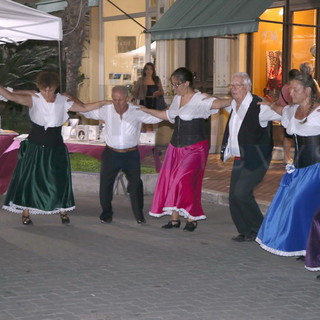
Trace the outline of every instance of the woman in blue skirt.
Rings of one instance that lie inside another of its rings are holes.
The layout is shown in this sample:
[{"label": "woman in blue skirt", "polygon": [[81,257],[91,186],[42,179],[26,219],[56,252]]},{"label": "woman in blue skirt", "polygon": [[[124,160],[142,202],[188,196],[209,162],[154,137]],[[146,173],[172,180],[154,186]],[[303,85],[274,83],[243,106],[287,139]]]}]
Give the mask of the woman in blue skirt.
[{"label": "woman in blue skirt", "polygon": [[37,86],[40,92],[33,96],[28,92],[24,95],[20,90],[18,94],[11,92],[0,86],[0,94],[7,99],[29,107],[29,115],[32,122],[32,128],[27,139],[21,142],[18,157],[18,162],[9,186],[2,209],[17,213],[22,213],[22,224],[27,225],[33,224],[29,214],[50,214],[59,213],[62,223],[67,224],[71,221],[66,212],[75,209],[74,199],[71,181],[71,172],[68,151],[63,141],[61,133],[61,127],[69,118],[68,111],[84,111],[81,105],[73,105],[73,102],[69,102],[67,97],[55,92],[59,86],[59,78],[57,74],[52,72],[40,72],[37,78]]},{"label": "woman in blue skirt", "polygon": [[294,136],[296,146],[294,164],[287,164],[287,173],[283,176],[276,194],[270,206],[258,233],[256,240],[262,248],[272,253],[283,256],[306,256],[306,251],[307,241],[309,234],[312,220],[320,205],[320,196],[319,196],[320,184],[320,107],[316,97],[316,89],[312,77],[304,73],[299,73],[290,83],[290,91],[293,105],[282,107],[272,105],[272,108],[281,115],[281,121],[287,133]]}]

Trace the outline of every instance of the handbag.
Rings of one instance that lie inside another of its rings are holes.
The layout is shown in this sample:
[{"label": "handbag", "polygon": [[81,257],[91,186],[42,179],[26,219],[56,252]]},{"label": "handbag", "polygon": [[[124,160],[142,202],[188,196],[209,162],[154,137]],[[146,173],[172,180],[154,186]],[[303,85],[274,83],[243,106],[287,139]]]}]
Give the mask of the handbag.
[{"label": "handbag", "polygon": [[156,99],[156,108],[154,109],[159,110],[165,110],[167,107],[166,103],[163,96],[158,96]]}]

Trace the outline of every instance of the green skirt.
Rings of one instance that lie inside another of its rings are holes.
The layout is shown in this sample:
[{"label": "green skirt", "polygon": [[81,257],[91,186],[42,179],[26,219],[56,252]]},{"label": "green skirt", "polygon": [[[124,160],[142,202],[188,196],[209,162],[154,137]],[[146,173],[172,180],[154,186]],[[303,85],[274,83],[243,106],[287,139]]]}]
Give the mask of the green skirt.
[{"label": "green skirt", "polygon": [[71,170],[68,151],[64,143],[53,146],[43,146],[32,142],[28,140],[21,141],[18,157],[18,162],[10,183],[3,206],[3,209],[21,214],[24,209],[28,209],[31,214],[52,214],[75,209],[74,198],[72,189]]}]

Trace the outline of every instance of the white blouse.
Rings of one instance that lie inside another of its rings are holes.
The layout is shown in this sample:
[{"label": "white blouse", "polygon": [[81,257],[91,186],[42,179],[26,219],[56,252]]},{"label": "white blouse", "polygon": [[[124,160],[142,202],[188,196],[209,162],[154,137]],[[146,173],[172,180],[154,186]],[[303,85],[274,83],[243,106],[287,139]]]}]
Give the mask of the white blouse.
[{"label": "white blouse", "polygon": [[207,119],[213,114],[217,113],[220,110],[216,109],[211,109],[212,103],[217,98],[211,98],[203,100],[203,99],[208,97],[200,92],[196,92],[192,97],[188,103],[181,107],[180,108],[181,96],[175,95],[169,109],[167,110],[167,114],[168,120],[174,124],[176,116],[179,116],[182,120],[189,121],[193,119],[202,118]]},{"label": "white blouse", "polygon": [[67,112],[71,107],[73,103],[72,101],[68,102],[68,98],[58,93],[54,102],[50,103],[45,100],[41,93],[37,93],[38,97],[32,96],[32,106],[29,110],[29,113],[31,121],[36,124],[45,127],[45,131],[49,127],[56,127],[61,126],[68,120],[69,116]]},{"label": "white blouse", "polygon": [[286,106],[283,110],[281,123],[286,129],[287,133],[291,135],[296,134],[302,136],[311,136],[320,135],[320,106],[319,106],[309,114],[305,123],[301,123],[305,120],[296,119],[294,116],[299,105],[295,105],[291,106]]}]

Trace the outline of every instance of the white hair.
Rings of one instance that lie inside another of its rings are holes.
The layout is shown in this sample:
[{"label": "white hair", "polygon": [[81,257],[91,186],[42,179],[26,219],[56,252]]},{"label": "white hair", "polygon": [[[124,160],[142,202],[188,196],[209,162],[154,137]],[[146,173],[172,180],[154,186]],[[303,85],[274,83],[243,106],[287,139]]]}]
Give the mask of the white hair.
[{"label": "white hair", "polygon": [[249,87],[251,91],[252,83],[252,82],[248,74],[244,72],[238,72],[233,74],[232,78],[237,77],[239,77],[243,79],[243,84],[247,86],[249,86]]}]

